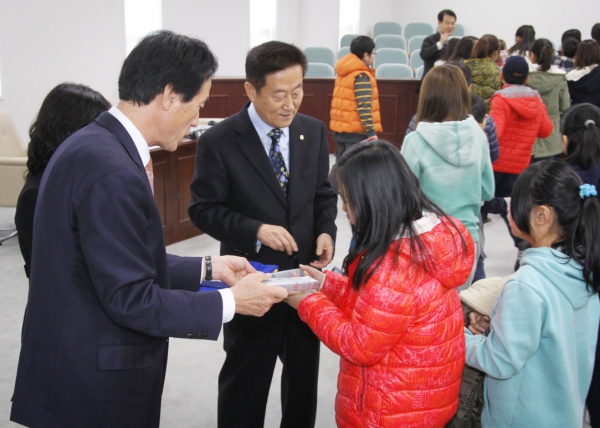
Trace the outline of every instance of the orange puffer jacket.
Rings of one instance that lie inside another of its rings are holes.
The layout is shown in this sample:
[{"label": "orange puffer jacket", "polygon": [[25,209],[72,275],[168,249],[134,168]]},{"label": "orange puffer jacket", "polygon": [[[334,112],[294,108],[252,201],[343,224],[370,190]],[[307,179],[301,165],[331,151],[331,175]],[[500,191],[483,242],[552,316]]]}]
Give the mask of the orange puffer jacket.
[{"label": "orange puffer jacket", "polygon": [[[460,232],[450,225],[447,217],[442,220],[431,213],[416,222],[425,252],[430,255],[429,271],[425,271],[422,263],[413,263],[409,241],[405,239],[394,241],[400,248],[399,258],[391,249],[368,282],[357,292],[351,287],[351,279],[356,268],[356,262],[349,267],[349,278],[328,271],[321,292],[312,293],[302,300],[297,312],[326,346],[341,357],[335,408],[337,426],[343,427],[443,427],[454,415],[457,409],[463,368],[465,360],[465,344],[461,304],[456,288],[464,283],[468,277],[474,260],[474,245],[470,234],[457,219],[452,220]],[[463,251],[463,240],[467,251]]]},{"label": "orange puffer jacket", "polygon": [[505,85],[502,90],[495,93],[491,100],[491,109],[490,113],[496,125],[500,152],[499,158],[492,166],[494,171],[513,174],[519,174],[528,167],[531,161],[532,151],[536,138],[546,138],[551,135],[553,128],[552,121],[548,115],[546,107],[537,91],[522,85]]},{"label": "orange puffer jacket", "polygon": [[372,99],[371,112],[374,126],[376,132],[382,132],[377,84],[374,76],[375,70],[371,69],[365,64],[355,55],[351,53],[340,59],[336,65],[336,71],[337,75],[334,90],[331,111],[330,129],[335,132],[344,133],[365,133],[364,127],[359,116],[355,92],[355,79],[358,74],[363,73],[368,76],[371,83],[372,91]]}]

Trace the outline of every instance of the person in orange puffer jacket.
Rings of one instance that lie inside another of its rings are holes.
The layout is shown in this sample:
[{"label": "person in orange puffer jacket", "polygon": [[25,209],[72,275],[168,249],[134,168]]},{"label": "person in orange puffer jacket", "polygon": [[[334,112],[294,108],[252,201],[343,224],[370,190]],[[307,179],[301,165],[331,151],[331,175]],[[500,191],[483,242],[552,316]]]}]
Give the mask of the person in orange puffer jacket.
[{"label": "person in orange puffer jacket", "polygon": [[[524,85],[529,81],[529,66],[524,58],[520,56],[512,56],[507,59],[502,71],[501,78],[505,84],[502,89],[494,94],[491,100],[491,109],[490,114],[495,121],[501,155],[493,165],[495,184],[495,197],[503,198],[510,197],[515,183],[520,174],[529,166],[532,160],[532,151],[536,138],[548,138],[551,134],[554,127],[539,92]],[[507,214],[503,212],[502,216],[506,223],[510,234],[518,251],[517,259],[515,265],[515,271],[518,269],[523,252],[527,248],[528,244],[520,238],[514,236],[508,224]]]},{"label": "person in orange puffer jacket", "polygon": [[461,222],[444,214],[420,190],[417,179],[395,147],[383,140],[361,142],[349,149],[338,162],[338,175],[344,207],[350,221],[358,230],[356,245],[343,262],[348,276],[329,272],[323,273],[307,266],[300,266],[322,284],[320,291],[289,296],[286,300],[326,346],[341,357],[335,408],[337,426],[345,427],[443,427],[456,413],[465,357],[464,324],[460,301],[456,288],[465,282],[470,273],[474,258],[474,244],[470,234]]},{"label": "person in orange puffer jacket", "polygon": [[[374,40],[367,36],[358,36],[351,42],[350,53],[340,59],[336,65],[336,78],[330,114],[330,126],[336,145],[336,159],[340,158],[346,150],[355,144],[366,139],[373,140],[377,139],[377,133],[382,131],[378,91],[373,64],[376,56]],[[339,194],[336,171],[338,167],[334,164],[329,175],[329,181],[334,191]]]}]

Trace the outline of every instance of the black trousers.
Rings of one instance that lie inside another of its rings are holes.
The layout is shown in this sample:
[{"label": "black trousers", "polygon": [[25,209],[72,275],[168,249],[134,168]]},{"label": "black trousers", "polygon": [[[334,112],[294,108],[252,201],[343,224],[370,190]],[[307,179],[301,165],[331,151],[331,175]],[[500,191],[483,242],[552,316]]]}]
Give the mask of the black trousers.
[{"label": "black trousers", "polygon": [[308,326],[300,320],[295,309],[283,302],[273,306],[263,318],[257,318],[236,314],[231,322],[224,325],[224,346],[227,356],[219,376],[218,423],[219,428],[237,428],[241,427],[256,428],[264,426],[265,412],[270,387],[277,358],[279,357],[283,365],[281,381],[282,427],[311,428],[315,425],[317,402],[317,388],[320,342]]},{"label": "black trousers", "polygon": [[[494,172],[495,184],[495,197],[510,197],[515,183],[519,175],[515,174],[504,173]],[[515,247],[519,247],[520,242],[521,243],[526,241],[513,235],[509,224],[508,217],[508,213],[504,212],[501,216],[504,220],[507,226],[510,235],[513,240]]]}]

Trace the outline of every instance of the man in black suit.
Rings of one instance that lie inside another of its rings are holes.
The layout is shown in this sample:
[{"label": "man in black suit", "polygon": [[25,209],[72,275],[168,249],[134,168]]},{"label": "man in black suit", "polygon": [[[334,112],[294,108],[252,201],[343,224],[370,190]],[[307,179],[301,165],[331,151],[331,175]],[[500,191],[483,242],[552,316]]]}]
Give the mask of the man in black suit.
[{"label": "man in black suit", "polygon": [[[252,49],[246,59],[246,93],[251,101],[238,113],[206,131],[198,141],[195,172],[191,187],[190,217],[198,228],[221,241],[221,255],[242,255],[264,264],[275,264],[282,270],[296,268],[300,263],[322,268],[331,262],[336,229],[337,199],[328,182],[329,159],[326,129],[322,122],[297,113],[303,97],[302,83],[307,64],[305,55],[297,47],[281,42],[268,42]],[[227,356],[219,377],[219,400],[218,419],[220,427],[263,427],[268,394],[277,357],[282,361],[282,427],[313,427],[316,414],[319,341],[291,307],[283,303],[275,305],[261,320],[236,315],[232,321],[224,326],[224,346]]]},{"label": "man in black suit", "polygon": [[439,32],[425,38],[422,44],[420,55],[424,62],[423,78],[434,65],[434,63],[442,57],[444,51],[447,47],[447,43],[455,28],[456,20],[456,14],[450,10],[443,10],[438,15],[438,22]]},{"label": "man in black suit", "polygon": [[[55,152],[43,175],[35,212],[30,290],[10,420],[29,427],[73,428],[78,427],[159,427],[162,393],[167,359],[168,337],[216,340],[222,324],[233,317],[233,311],[249,315],[262,315],[288,294],[284,289],[259,283],[267,275],[255,273],[246,260],[235,257],[180,258],[166,254],[161,221],[147,171],[151,165],[149,147],[156,145],[173,152],[190,127],[198,124],[199,111],[208,97],[212,78],[217,68],[216,58],[202,41],[164,31],[156,33],[144,39],[125,60],[119,80],[119,104],[98,117],[95,122],[72,135]],[[198,292],[201,279],[211,277],[233,286],[218,292]]]}]

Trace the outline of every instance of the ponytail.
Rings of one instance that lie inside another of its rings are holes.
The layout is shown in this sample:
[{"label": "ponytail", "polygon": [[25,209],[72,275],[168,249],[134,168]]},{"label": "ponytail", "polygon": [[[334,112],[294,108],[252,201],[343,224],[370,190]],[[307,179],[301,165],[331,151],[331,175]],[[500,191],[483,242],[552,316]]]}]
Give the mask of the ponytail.
[{"label": "ponytail", "polygon": [[536,40],[531,47],[531,51],[537,58],[536,62],[540,67],[540,71],[547,72],[554,63],[554,50],[550,41],[546,39],[542,38]]},{"label": "ponytail", "polygon": [[578,165],[584,170],[588,170],[596,166],[600,161],[600,134],[599,130],[600,122],[600,109],[593,105],[585,103],[573,106],[564,114],[561,125],[561,131],[568,139],[567,155],[566,162],[572,165]]},{"label": "ponytail", "polygon": [[570,256],[583,266],[583,273],[586,284],[597,294],[600,290],[600,202],[595,196],[587,196],[581,202],[581,211],[580,220],[576,226],[569,242],[566,243],[568,251]]}]

